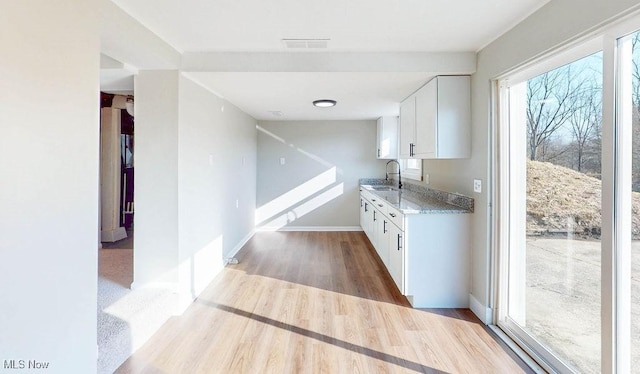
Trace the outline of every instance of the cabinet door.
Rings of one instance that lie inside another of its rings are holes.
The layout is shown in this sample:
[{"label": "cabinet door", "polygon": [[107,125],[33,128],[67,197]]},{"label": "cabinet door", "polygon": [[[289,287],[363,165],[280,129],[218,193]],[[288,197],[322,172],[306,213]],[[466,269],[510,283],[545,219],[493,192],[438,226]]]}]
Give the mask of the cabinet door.
[{"label": "cabinet door", "polygon": [[375,247],[375,238],[373,234],[373,213],[374,209],[371,203],[364,199],[364,222],[363,229],[365,233],[371,242]]},{"label": "cabinet door", "polygon": [[365,200],[361,195],[360,197],[360,224],[364,232],[365,230],[366,232],[365,228],[366,222],[365,224],[366,219],[365,210]]},{"label": "cabinet door", "polygon": [[376,239],[377,245],[376,250],[379,256],[384,264],[388,269],[389,265],[389,231],[390,221],[383,215],[377,212],[377,226]]},{"label": "cabinet door", "polygon": [[404,264],[405,250],[405,244],[404,232],[399,229],[395,224],[389,224],[389,261],[388,270],[401,293],[405,295],[404,282],[404,274],[405,268]]},{"label": "cabinet door", "polygon": [[372,236],[371,241],[379,255],[380,255],[379,250],[379,244],[378,240],[379,236],[379,229],[380,231],[379,223],[381,218],[381,214],[378,210],[374,209],[374,205],[372,204],[371,208],[372,212]]},{"label": "cabinet door", "polygon": [[382,117],[377,120],[377,159],[398,159],[398,117]]},{"label": "cabinet door", "polygon": [[470,144],[471,136],[471,115],[470,80],[470,76],[443,76],[438,78],[437,101],[437,141],[436,158],[469,158],[471,148]]},{"label": "cabinet door", "polygon": [[416,105],[415,96],[411,96],[400,104],[399,148],[400,158],[404,158],[404,159],[412,157],[412,146],[415,142],[416,116]]},{"label": "cabinet door", "polygon": [[414,151],[416,158],[433,158],[437,157],[438,131],[438,78],[436,77],[429,82],[416,93],[416,137]]}]

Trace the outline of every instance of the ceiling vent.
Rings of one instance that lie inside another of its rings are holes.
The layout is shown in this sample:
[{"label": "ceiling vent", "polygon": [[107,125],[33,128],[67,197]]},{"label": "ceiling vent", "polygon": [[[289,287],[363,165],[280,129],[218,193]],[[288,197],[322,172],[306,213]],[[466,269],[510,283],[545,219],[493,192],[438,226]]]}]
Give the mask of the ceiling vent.
[{"label": "ceiling vent", "polygon": [[283,43],[284,43],[286,48],[293,49],[324,49],[328,47],[328,41],[331,39],[282,39]]}]

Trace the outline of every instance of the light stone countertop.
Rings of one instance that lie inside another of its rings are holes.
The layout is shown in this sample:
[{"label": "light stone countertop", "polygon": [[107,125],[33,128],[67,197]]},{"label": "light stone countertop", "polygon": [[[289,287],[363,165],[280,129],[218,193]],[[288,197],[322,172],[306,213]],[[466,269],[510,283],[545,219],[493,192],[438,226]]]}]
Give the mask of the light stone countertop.
[{"label": "light stone countertop", "polygon": [[[391,206],[405,214],[456,214],[473,213],[473,199],[463,195],[450,193],[432,189],[422,186],[403,182],[403,189],[398,189],[396,185],[391,185],[389,181],[374,179],[361,179],[360,184],[361,188],[383,199]],[[386,187],[392,190],[376,190],[381,187]]]}]

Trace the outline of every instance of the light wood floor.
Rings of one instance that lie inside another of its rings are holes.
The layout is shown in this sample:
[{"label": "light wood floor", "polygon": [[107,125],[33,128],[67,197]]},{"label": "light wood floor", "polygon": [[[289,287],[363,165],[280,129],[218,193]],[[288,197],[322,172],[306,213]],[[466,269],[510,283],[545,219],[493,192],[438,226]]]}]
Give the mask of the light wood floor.
[{"label": "light wood floor", "polygon": [[119,367],[118,373],[425,373],[520,373],[531,371],[499,342],[485,326],[468,310],[413,310],[398,291],[363,233],[357,232],[289,232],[285,233],[257,233],[238,255],[240,263],[226,268],[182,316],[170,319],[151,340]]}]

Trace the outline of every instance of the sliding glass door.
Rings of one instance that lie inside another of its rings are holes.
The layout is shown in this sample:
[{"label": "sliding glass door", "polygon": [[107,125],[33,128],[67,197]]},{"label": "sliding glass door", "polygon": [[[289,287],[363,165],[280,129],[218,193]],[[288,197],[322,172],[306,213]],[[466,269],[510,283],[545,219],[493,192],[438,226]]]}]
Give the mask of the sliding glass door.
[{"label": "sliding glass door", "polygon": [[617,162],[620,170],[617,177],[620,191],[620,209],[617,228],[621,231],[619,241],[619,259],[618,272],[622,281],[618,283],[619,307],[624,310],[618,317],[622,337],[632,343],[628,348],[623,347],[631,357],[630,369],[632,373],[640,373],[640,208],[640,32],[635,32],[617,40],[619,58],[617,108],[618,129],[619,135]]},{"label": "sliding glass door", "polygon": [[548,371],[591,373],[640,373],[640,31],[640,21],[628,21],[604,31],[593,40],[509,75],[499,80],[498,119],[496,127],[496,250],[498,261],[496,298],[497,308],[496,324]]},{"label": "sliding glass door", "polygon": [[600,372],[600,278],[601,165],[602,111],[602,53],[598,52],[517,82],[509,82],[505,88],[508,99],[510,144],[509,167],[509,226],[507,308],[502,324],[519,340],[552,369],[571,369],[587,373]]}]

